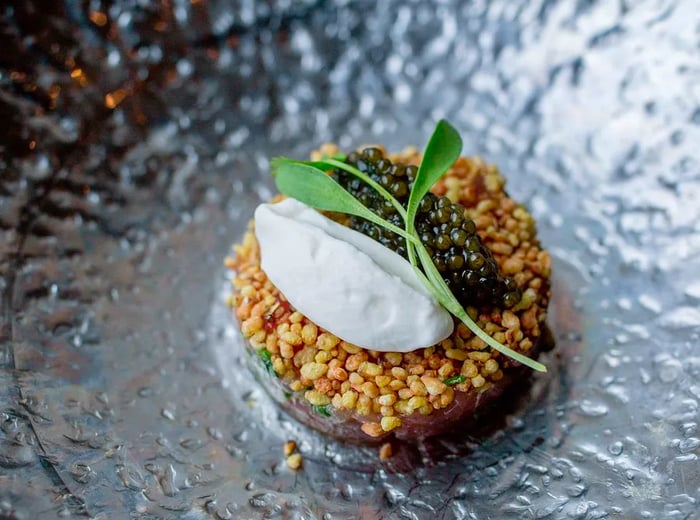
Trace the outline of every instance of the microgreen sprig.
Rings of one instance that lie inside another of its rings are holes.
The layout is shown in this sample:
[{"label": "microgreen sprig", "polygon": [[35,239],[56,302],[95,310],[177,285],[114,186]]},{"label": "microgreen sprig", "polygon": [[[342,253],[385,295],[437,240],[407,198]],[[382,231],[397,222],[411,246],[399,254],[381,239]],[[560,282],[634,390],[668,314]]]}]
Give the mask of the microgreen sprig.
[{"label": "microgreen sprig", "polygon": [[[271,164],[277,187],[281,193],[298,200],[314,208],[359,216],[388,229],[412,243],[419,242],[418,238],[409,234],[404,230],[380,218],[354,197],[316,165],[321,163],[302,162],[286,158],[274,158]],[[328,159],[336,163],[334,159]]]},{"label": "microgreen sprig", "polygon": [[[408,258],[416,273],[426,287],[442,306],[461,321],[478,337],[495,350],[537,371],[547,372],[544,365],[519,353],[500,343],[483,331],[471,318],[447,286],[417,234],[414,223],[420,202],[436,182],[442,177],[458,158],[462,148],[462,141],[457,131],[446,120],[441,120],[437,125],[427,145],[411,191],[406,209],[386,190],[366,174],[337,158],[323,158],[317,161],[299,161],[287,158],[275,158],[271,165],[276,184],[280,192],[317,209],[355,215],[363,218],[395,233],[406,240]],[[334,168],[340,169],[349,173],[367,184],[394,206],[404,223],[404,230],[377,216],[328,175],[326,171]]]}]

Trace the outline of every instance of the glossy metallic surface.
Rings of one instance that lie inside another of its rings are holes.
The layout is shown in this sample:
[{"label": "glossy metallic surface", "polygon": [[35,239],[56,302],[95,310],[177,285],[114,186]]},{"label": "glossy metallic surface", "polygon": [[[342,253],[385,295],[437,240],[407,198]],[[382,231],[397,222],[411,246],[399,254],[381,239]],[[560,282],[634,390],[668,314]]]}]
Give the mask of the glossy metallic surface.
[{"label": "glossy metallic surface", "polygon": [[[3,62],[0,72],[0,275],[0,516],[11,518],[313,518],[468,518],[696,518],[699,507],[700,255],[700,67],[697,5],[692,0],[673,2],[377,2],[173,2],[14,2],[2,7]],[[550,323],[558,344],[547,360],[551,371],[525,386],[497,424],[410,452],[415,468],[378,462],[376,450],[348,447],[310,432],[278,411],[246,370],[234,322],[223,304],[228,285],[222,262],[231,242],[239,238],[256,204],[273,194],[266,161],[276,153],[302,157],[324,140],[348,147],[378,141],[393,149],[423,142],[439,117],[447,117],[464,133],[465,151],[501,165],[513,196],[526,202],[538,220],[541,237],[555,258],[555,284]],[[302,471],[294,472],[285,466],[281,444],[295,438],[305,459]]]}]

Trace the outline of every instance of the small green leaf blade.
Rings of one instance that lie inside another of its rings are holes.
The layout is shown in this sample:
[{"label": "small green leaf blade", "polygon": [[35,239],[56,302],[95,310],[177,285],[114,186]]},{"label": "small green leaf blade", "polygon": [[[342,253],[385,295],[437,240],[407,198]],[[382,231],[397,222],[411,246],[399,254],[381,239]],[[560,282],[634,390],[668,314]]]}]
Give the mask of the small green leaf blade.
[{"label": "small green leaf blade", "polygon": [[453,376],[444,380],[443,383],[448,386],[452,386],[458,384],[464,383],[466,381],[466,377],[460,374],[460,375]]},{"label": "small green leaf blade", "polygon": [[412,229],[414,219],[419,205],[421,201],[435,183],[440,179],[459,157],[463,144],[461,137],[455,128],[443,119],[438,122],[426,147],[409,199],[407,210],[407,221]]},{"label": "small green leaf blade", "polygon": [[273,174],[277,187],[282,194],[286,195],[317,209],[345,213],[365,217],[370,211],[328,175],[318,168],[310,164],[284,159],[276,159],[272,161]]},{"label": "small green leaf blade", "polygon": [[[405,231],[383,220],[365,206],[322,170],[310,164],[285,158],[276,158],[271,162],[274,180],[280,193],[298,200],[307,205],[320,210],[331,211],[358,216],[391,230],[400,235],[406,237],[407,235]],[[415,241],[413,237],[408,238]]]},{"label": "small green leaf blade", "polygon": [[258,355],[262,362],[265,368],[268,373],[277,377],[277,375],[274,369],[271,357],[271,352],[264,348],[258,351]]},{"label": "small green leaf blade", "polygon": [[311,407],[313,411],[320,415],[327,417],[331,417],[331,414],[329,410],[329,406],[327,405],[312,405]]}]

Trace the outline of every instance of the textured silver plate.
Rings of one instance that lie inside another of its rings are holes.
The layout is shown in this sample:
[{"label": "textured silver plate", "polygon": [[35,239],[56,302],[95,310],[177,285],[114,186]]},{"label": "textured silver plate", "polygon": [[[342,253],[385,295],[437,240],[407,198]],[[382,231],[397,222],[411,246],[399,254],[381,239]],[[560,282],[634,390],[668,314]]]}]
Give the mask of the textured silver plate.
[{"label": "textured silver plate", "polygon": [[[52,518],[58,515],[102,518],[485,519],[698,518],[700,491],[700,353],[700,103],[699,12],[695,1],[376,2],[82,2],[50,3],[31,0],[2,7],[3,64],[0,73],[0,228],[0,292],[0,518]],[[347,147],[379,141],[391,149],[423,144],[436,120],[445,116],[464,133],[465,151],[501,165],[512,195],[525,202],[538,220],[541,238],[554,257],[555,279],[550,324],[558,345],[546,358],[551,371],[525,385],[493,421],[454,439],[424,445],[393,462],[379,463],[375,449],[348,447],[305,429],[277,410],[246,369],[235,325],[223,303],[228,283],[222,262],[230,244],[240,237],[256,204],[272,195],[267,158],[280,154],[302,157],[324,140]],[[304,457],[304,470],[292,472],[284,464],[282,443],[295,438]]]}]

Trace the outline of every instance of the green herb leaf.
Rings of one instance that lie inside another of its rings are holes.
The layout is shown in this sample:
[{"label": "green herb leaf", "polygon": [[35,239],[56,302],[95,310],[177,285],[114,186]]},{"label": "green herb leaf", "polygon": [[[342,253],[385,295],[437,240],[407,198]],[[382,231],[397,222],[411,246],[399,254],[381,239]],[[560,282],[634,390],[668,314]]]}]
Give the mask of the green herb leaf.
[{"label": "green herb leaf", "polygon": [[419,204],[432,187],[458,159],[461,152],[463,143],[456,129],[444,120],[440,120],[437,125],[427,145],[409,197],[407,208],[407,231],[413,230],[413,225]]},{"label": "green herb leaf", "polygon": [[[462,148],[462,140],[455,128],[444,120],[440,120],[436,126],[424,152],[409,198],[405,219],[406,232],[412,236],[417,236],[414,223],[419,204],[432,187],[447,171],[458,158]],[[409,261],[413,266],[417,266],[414,250],[407,240],[407,251]]]},{"label": "green herb leaf", "polygon": [[444,380],[443,383],[448,386],[452,386],[458,384],[460,384],[466,381],[466,377],[462,375],[456,375],[451,377]]},{"label": "green herb leaf", "polygon": [[[321,159],[314,161],[299,161],[291,159],[285,158],[285,160],[289,160],[294,162],[300,164],[308,165],[323,171],[326,172],[334,168],[334,167],[329,161],[335,160],[339,161],[343,161],[346,159],[335,156],[333,157],[322,157]],[[273,162],[277,160],[277,159],[273,159]]]},{"label": "green herb leaf", "polygon": [[326,155],[322,156],[322,160],[328,159],[332,159],[340,161],[345,161],[347,156],[343,153],[342,152],[338,152],[338,153],[332,156],[328,156]]},{"label": "green herb leaf", "polygon": [[286,195],[317,209],[337,212],[359,216],[392,231],[411,242],[417,242],[417,238],[409,235],[402,229],[380,218],[360,202],[322,170],[309,164],[285,158],[277,158],[272,161],[273,174],[278,189],[282,194]]},{"label": "green herb leaf", "polygon": [[317,161],[294,161],[296,162],[317,168],[323,171],[327,171],[336,168],[347,172],[358,178],[371,187],[392,204],[399,214],[405,221],[406,215],[406,210],[387,190],[365,173],[354,167],[344,162],[345,156],[339,154],[332,157],[324,157]]},{"label": "green herb leaf", "polygon": [[271,359],[271,353],[265,348],[258,351],[258,355],[262,362],[267,372],[271,374],[276,376]]},{"label": "green herb leaf", "polygon": [[331,414],[328,408],[329,405],[312,405],[311,407],[313,411],[319,414],[330,418]]},{"label": "green herb leaf", "polygon": [[[446,120],[441,120],[437,125],[426,147],[409,199],[405,221],[407,234],[416,237],[414,222],[418,207],[421,201],[439,178],[443,176],[458,158],[462,148],[462,141],[457,131]],[[445,308],[464,323],[475,335],[499,352],[535,370],[546,372],[546,366],[503,345],[484,332],[468,315],[447,286],[422,243],[407,243],[407,249],[410,262],[416,267],[415,253],[417,253],[424,271],[432,293]]]}]

